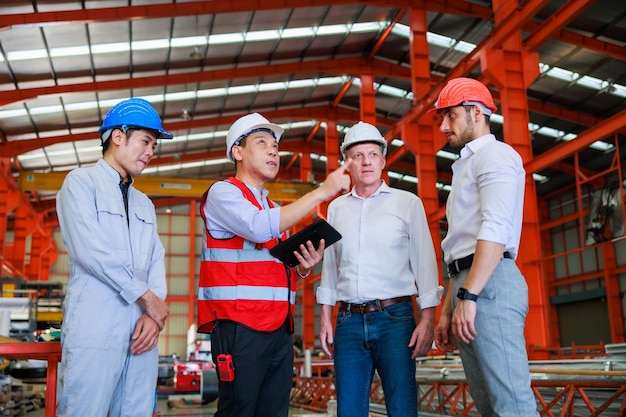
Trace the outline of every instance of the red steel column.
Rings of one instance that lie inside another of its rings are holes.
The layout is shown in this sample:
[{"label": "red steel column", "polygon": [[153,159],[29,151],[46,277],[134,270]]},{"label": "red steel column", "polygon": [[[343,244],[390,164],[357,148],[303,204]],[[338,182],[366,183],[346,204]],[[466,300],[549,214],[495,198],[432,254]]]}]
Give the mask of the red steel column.
[{"label": "red steel column", "polygon": [[[552,297],[558,295],[554,284],[556,280],[554,261],[551,256],[553,253],[552,233],[550,229],[540,228],[541,242],[541,250],[543,259],[540,265],[544,278],[543,286],[545,287],[546,295],[548,300]],[[560,346],[560,332],[558,324],[558,315],[556,306],[548,304],[548,343],[538,347],[546,348]],[[550,218],[549,214],[550,210],[546,198],[538,198],[537,202],[540,214],[539,218],[542,225],[546,225]],[[532,357],[531,360],[540,359]]]},{"label": "red steel column", "polygon": [[[526,90],[539,74],[539,54],[522,51],[521,38],[519,32],[503,43],[502,49],[495,50],[487,49],[481,56],[482,73],[500,90],[501,106],[504,119],[504,140],[517,150],[525,163],[533,158],[531,139],[528,129],[528,103]],[[518,263],[527,281],[529,289],[529,310],[527,321],[533,326],[526,326],[526,338],[528,344],[547,346],[549,342],[548,305],[547,291],[540,263],[541,255],[541,240],[535,183],[531,172],[527,172],[524,205],[524,218]],[[504,0],[494,0],[493,5],[496,25],[515,11],[518,2],[508,2]]]},{"label": "red steel column", "polygon": [[370,73],[361,73],[360,76],[361,81],[360,96],[360,115],[361,121],[376,125],[376,110],[375,101],[374,80],[374,76]]},{"label": "red steel column", "polygon": [[10,257],[12,263],[15,269],[22,272],[24,274],[25,267],[26,245],[26,239],[33,231],[36,225],[32,218],[30,217],[27,209],[21,205],[18,205],[15,214],[14,239],[12,250]]},{"label": "red steel column", "polygon": [[[424,116],[419,120],[419,124],[415,121],[403,124],[401,128],[403,141],[408,150],[415,156],[416,174],[418,179],[417,194],[423,201],[427,217],[430,217],[439,210],[438,192],[436,187],[437,181],[436,152],[439,150],[435,148],[435,135],[441,135],[437,130],[437,125],[430,116]],[[410,41],[412,90],[415,98],[425,95],[430,87],[430,63],[428,51],[427,32],[427,19],[425,10],[412,8],[409,12],[409,20],[411,32]],[[429,224],[435,248],[439,248],[440,240],[439,220]],[[442,262],[440,251],[438,249],[438,260]]]},{"label": "red steel column", "polygon": [[[199,270],[196,272],[196,253],[200,252],[204,249],[201,243],[199,250],[196,248],[197,234],[197,223],[199,210],[203,210],[199,203],[201,201],[193,198],[189,203],[189,242],[188,275],[188,285],[187,306],[188,310],[187,315],[187,328],[196,323],[196,276],[199,276]],[[201,233],[199,242],[203,241],[203,236],[205,225],[203,224],[201,228]],[[200,221],[202,221],[202,217],[200,217]]]},{"label": "red steel column", "polygon": [[411,8],[409,12],[410,36],[411,70],[411,74],[413,98],[413,104],[415,105],[418,99],[427,95],[430,89],[430,78],[431,74],[430,69],[429,48],[427,40],[427,34],[428,28],[426,11],[423,9],[417,9]]},{"label": "red steel column", "polygon": [[[18,204],[20,196],[19,192],[14,190],[8,189],[5,182],[0,179],[0,274],[5,275],[4,266],[9,266],[10,251],[6,250],[6,233],[8,225],[8,221],[7,221],[9,213],[12,213]],[[10,269],[13,269],[11,265]]]},{"label": "red steel column", "polygon": [[622,343],[625,341],[624,328],[624,319],[622,309],[622,296],[620,290],[619,278],[616,269],[617,262],[615,252],[615,242],[608,240],[602,243],[602,256],[604,281],[606,290],[606,298],[611,337],[611,343]]}]

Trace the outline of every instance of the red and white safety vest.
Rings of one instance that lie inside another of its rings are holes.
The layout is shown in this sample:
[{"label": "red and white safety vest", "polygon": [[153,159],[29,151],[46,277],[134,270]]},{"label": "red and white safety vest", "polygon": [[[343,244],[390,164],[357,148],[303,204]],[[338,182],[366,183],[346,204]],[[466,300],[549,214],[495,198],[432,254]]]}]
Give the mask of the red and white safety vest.
[{"label": "red and white safety vest", "polygon": [[[275,238],[263,243],[256,243],[237,236],[227,239],[214,239],[205,227],[199,277],[198,302],[198,332],[205,333],[211,332],[216,320],[228,320],[236,322],[258,331],[272,331],[278,329],[288,319],[289,329],[293,332],[293,317],[295,306],[295,279],[291,279],[289,269],[280,261],[272,256],[268,251],[280,241]],[[236,178],[232,177],[226,180],[238,187],[246,198],[260,210],[263,209],[246,185]],[[201,213],[206,226],[206,220],[203,208],[208,194],[208,189],[201,199]],[[268,200],[270,207],[274,207],[273,203]]]}]

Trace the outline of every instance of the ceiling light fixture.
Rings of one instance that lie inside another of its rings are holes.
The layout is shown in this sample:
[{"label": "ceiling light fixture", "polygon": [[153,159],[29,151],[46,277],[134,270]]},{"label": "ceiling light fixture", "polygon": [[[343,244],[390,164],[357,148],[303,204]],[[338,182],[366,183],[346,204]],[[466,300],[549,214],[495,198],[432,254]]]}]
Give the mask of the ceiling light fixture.
[{"label": "ceiling light fixture", "polygon": [[198,47],[196,46],[193,51],[189,54],[189,57],[192,59],[198,60],[203,59],[203,54],[200,52]]}]

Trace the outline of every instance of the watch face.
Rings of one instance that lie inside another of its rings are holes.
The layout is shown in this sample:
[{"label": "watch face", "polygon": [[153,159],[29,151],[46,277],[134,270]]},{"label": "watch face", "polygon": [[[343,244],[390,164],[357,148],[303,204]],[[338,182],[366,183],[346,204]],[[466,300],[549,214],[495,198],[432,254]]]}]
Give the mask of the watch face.
[{"label": "watch face", "polygon": [[471,293],[464,288],[462,287],[458,289],[457,296],[460,299],[465,300],[469,300],[476,301],[478,297],[477,295]]}]

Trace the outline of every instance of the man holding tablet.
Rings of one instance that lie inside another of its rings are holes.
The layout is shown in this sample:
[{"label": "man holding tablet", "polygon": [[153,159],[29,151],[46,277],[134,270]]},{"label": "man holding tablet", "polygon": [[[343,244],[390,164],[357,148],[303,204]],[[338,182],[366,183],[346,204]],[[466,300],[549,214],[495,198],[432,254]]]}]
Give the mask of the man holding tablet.
[{"label": "man holding tablet", "polygon": [[292,269],[270,254],[270,250],[282,239],[286,238],[286,232],[318,205],[349,189],[350,177],[345,173],[350,166],[343,166],[329,175],[321,186],[282,208],[269,199],[265,183],[276,178],[280,165],[278,145],[284,129],[255,112],[237,119],[228,131],[226,155],[236,166],[236,175],[211,186],[202,198],[201,211],[205,226],[198,295],[198,331],[206,333],[211,332],[212,355],[217,364],[220,378],[218,384],[219,395],[217,417],[257,417],[262,416],[287,417],[293,370],[293,346],[292,341],[296,275],[304,279],[321,259],[324,251],[323,240],[317,249],[309,242],[301,247],[296,257],[299,263]]}]

